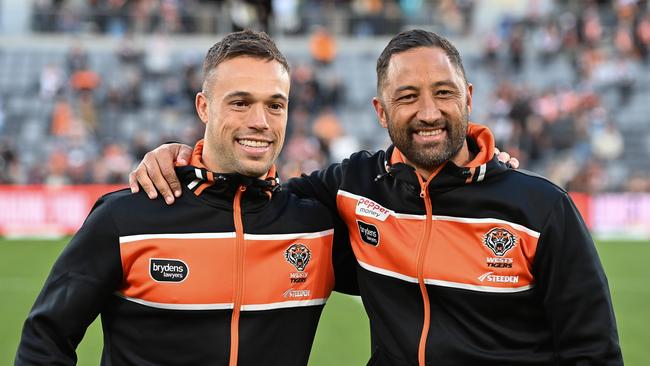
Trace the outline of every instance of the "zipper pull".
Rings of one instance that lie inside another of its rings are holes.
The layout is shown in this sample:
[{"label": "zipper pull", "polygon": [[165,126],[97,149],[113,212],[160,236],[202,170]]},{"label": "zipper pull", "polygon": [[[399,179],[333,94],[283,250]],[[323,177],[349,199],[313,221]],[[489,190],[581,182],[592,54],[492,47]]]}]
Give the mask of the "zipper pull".
[{"label": "zipper pull", "polygon": [[423,198],[425,198],[427,195],[427,186],[424,184],[422,184],[421,187],[420,197]]},{"label": "zipper pull", "polygon": [[239,189],[241,192],[245,192],[247,188],[247,187],[243,185],[239,187]]}]

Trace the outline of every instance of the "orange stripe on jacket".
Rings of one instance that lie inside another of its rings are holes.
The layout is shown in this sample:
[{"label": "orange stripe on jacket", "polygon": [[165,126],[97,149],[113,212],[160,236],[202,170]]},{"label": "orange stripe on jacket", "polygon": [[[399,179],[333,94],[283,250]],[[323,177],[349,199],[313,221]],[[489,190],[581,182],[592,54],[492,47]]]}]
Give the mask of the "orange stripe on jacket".
[{"label": "orange stripe on jacket", "polygon": [[[189,239],[149,239],[132,241],[120,245],[124,275],[124,284],[120,292],[127,297],[158,303],[183,304],[208,304],[233,302],[234,238]],[[244,268],[245,274],[243,305],[252,305],[327,298],[332,291],[334,279],[331,261],[332,241],[332,233],[321,237],[302,239],[246,240]],[[183,261],[190,268],[187,278],[181,282],[157,282],[150,276],[150,258],[163,258]],[[300,271],[285,259],[285,252],[292,244],[302,244],[309,248],[310,260],[304,270]]]},{"label": "orange stripe on jacket", "polygon": [[[434,217],[434,224],[429,243],[424,270],[424,278],[480,286],[485,286],[501,288],[526,286],[532,283],[532,265],[538,240],[534,233],[516,225],[510,225],[499,220],[492,221],[477,219],[456,220]],[[415,255],[417,242],[425,225],[424,217],[402,218],[390,215],[383,221],[378,219],[355,214],[358,199],[338,194],[337,204],[349,229],[355,255],[359,261],[389,271],[417,279],[416,259]],[[516,237],[515,245],[502,257],[495,255],[484,241],[484,236],[493,228],[504,228]],[[377,228],[379,235],[379,243],[375,246],[363,241],[357,221],[373,225]],[[480,276],[490,271],[499,276],[518,276],[517,283],[505,282],[487,282],[479,280]],[[488,264],[497,261],[511,262],[513,263]],[[489,258],[507,258],[494,260]]]}]

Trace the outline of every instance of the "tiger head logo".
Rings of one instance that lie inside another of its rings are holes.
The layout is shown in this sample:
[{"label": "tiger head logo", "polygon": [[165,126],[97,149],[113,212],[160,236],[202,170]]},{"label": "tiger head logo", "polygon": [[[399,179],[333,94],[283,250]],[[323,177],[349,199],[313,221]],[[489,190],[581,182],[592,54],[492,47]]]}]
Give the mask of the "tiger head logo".
[{"label": "tiger head logo", "polygon": [[298,271],[302,272],[305,268],[309,262],[311,258],[311,253],[309,248],[303,244],[297,243],[293,244],[286,249],[284,255],[286,260],[295,267]]},{"label": "tiger head logo", "polygon": [[509,231],[503,228],[493,228],[485,234],[483,238],[485,245],[493,251],[495,255],[499,256],[503,256],[508,251],[514,247],[516,243],[517,237]]}]

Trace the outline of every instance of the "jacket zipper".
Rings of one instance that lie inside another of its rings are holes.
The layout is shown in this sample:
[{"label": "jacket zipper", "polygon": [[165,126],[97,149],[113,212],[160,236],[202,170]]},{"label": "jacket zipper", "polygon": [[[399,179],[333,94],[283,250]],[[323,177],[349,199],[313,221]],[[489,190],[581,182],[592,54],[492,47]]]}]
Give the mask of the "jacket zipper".
[{"label": "jacket zipper", "polygon": [[240,186],[236,192],[233,204],[235,231],[236,231],[235,250],[236,259],[234,289],[234,298],[233,311],[231,319],[230,346],[230,351],[229,366],[236,366],[238,362],[239,328],[239,322],[243,293],[244,273],[243,273],[245,249],[244,235],[241,211],[241,198],[247,186]]},{"label": "jacket zipper", "polygon": [[424,200],[426,216],[425,217],[425,229],[423,235],[420,239],[417,246],[417,278],[423,301],[424,319],[418,349],[418,362],[419,366],[425,366],[426,354],[426,345],[430,324],[430,303],[428,293],[424,279],[424,266],[432,228],[433,224],[432,211],[432,205],[428,190],[429,184],[446,164],[442,164],[431,173],[428,179],[424,181],[420,174],[416,173],[421,188],[419,196]]},{"label": "jacket zipper", "polygon": [[432,224],[432,207],[428,192],[428,182],[421,182],[421,189],[420,196],[424,201],[426,210],[425,227],[424,233],[418,244],[417,251],[417,278],[423,301],[424,317],[422,331],[420,338],[418,350],[418,363],[420,366],[424,366],[425,364],[426,343],[430,325],[430,305],[428,293],[424,281],[424,266]]}]

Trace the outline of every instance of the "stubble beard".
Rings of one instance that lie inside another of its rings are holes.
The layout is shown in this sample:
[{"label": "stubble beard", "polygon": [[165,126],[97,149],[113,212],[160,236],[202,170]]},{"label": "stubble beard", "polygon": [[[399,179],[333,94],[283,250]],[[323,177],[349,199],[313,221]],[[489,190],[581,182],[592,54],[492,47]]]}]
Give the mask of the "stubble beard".
[{"label": "stubble beard", "polygon": [[424,146],[420,146],[416,145],[411,135],[416,130],[414,124],[423,124],[420,122],[414,122],[403,128],[396,127],[390,120],[387,121],[389,135],[393,143],[397,148],[415,167],[429,171],[433,170],[457,155],[462,148],[465,142],[468,126],[468,114],[466,109],[461,117],[460,123],[450,123],[447,119],[433,125],[444,125],[447,133],[447,137],[443,142]]},{"label": "stubble beard", "polygon": [[227,148],[221,145],[217,145],[215,152],[215,156],[219,157],[220,171],[217,173],[235,173],[254,178],[259,178],[267,174],[277,158],[280,152],[274,151],[273,156],[267,160],[267,159],[254,160],[242,159],[235,153],[234,149]]}]

